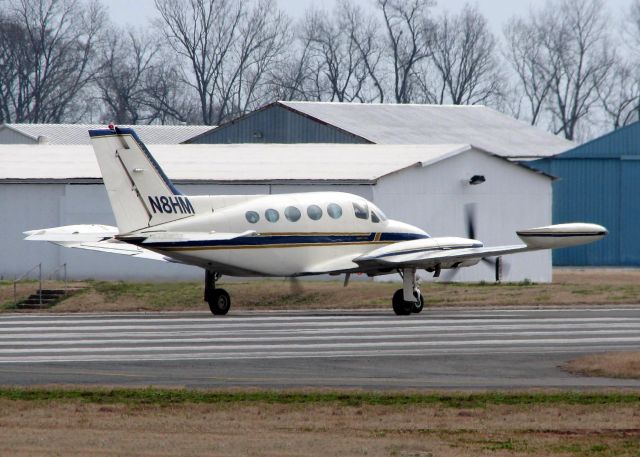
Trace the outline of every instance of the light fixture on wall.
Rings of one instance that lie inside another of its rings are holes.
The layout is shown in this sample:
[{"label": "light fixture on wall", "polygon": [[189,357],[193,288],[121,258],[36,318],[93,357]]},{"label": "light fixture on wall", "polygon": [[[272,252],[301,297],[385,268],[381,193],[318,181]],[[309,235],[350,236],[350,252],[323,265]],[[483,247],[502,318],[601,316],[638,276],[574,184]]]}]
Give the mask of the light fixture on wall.
[{"label": "light fixture on wall", "polygon": [[253,137],[257,139],[262,139],[263,137],[263,132],[258,130],[253,132]]},{"label": "light fixture on wall", "polygon": [[484,175],[474,175],[469,179],[468,184],[471,185],[478,185],[483,183],[487,180],[486,179]]}]

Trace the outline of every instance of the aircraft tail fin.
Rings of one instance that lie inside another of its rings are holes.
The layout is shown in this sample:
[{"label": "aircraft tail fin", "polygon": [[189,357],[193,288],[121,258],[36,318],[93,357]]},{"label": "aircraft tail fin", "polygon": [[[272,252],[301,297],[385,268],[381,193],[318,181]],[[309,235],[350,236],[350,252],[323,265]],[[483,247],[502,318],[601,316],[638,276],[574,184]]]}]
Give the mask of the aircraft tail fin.
[{"label": "aircraft tail fin", "polygon": [[129,232],[192,216],[196,213],[188,197],[182,195],[168,178],[132,128],[111,127],[107,129],[90,130],[89,133],[120,234]]}]

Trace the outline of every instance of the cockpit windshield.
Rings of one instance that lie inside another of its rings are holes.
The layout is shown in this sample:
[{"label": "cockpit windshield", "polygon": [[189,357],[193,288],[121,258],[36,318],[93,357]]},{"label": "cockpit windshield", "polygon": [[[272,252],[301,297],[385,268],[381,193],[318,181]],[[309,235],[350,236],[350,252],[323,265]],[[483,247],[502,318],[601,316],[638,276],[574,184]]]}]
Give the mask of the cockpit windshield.
[{"label": "cockpit windshield", "polygon": [[372,218],[374,213],[375,213],[382,222],[388,220],[387,216],[384,213],[380,208],[374,205],[371,205],[372,214]]}]

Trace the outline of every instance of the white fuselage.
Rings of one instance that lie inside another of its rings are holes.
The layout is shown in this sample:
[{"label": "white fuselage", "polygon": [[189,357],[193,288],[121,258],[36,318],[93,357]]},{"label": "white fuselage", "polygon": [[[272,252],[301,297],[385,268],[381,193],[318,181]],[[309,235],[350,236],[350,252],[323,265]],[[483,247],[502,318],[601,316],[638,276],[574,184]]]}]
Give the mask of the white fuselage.
[{"label": "white fuselage", "polygon": [[[303,193],[259,196],[241,196],[187,197],[195,209],[195,215],[140,231],[139,235],[151,235],[142,246],[189,264],[201,266],[226,275],[249,276],[291,276],[329,272],[358,271],[358,267],[350,260],[382,246],[401,241],[428,238],[428,233],[411,225],[387,219],[375,205],[356,195],[334,192]],[[244,233],[248,235],[227,239],[216,239],[216,233]],[[164,240],[155,242],[153,235],[161,233]]]}]

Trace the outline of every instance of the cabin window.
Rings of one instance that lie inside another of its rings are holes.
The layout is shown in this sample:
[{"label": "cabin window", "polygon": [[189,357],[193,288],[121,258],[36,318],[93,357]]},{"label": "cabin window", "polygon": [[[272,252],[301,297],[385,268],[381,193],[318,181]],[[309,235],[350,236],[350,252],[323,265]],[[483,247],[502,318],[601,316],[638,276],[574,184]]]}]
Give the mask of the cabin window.
[{"label": "cabin window", "polygon": [[379,223],[380,221],[380,219],[372,209],[371,214],[371,219],[373,223]]},{"label": "cabin window", "polygon": [[279,219],[279,213],[277,210],[273,209],[267,209],[265,212],[265,218],[270,222],[274,223],[278,221]]},{"label": "cabin window", "polygon": [[247,211],[245,215],[246,218],[248,222],[254,224],[258,222],[260,218],[259,214],[257,212],[253,211]]},{"label": "cabin window", "polygon": [[330,217],[334,219],[339,219],[342,215],[342,208],[338,204],[332,203],[327,206],[327,212]]},{"label": "cabin window", "polygon": [[369,212],[368,205],[365,203],[359,203],[353,202],[354,211],[357,218],[364,219],[369,219]]},{"label": "cabin window", "polygon": [[307,213],[310,219],[315,220],[319,220],[322,216],[323,213],[321,208],[319,206],[315,205],[310,205],[307,209]]},{"label": "cabin window", "polygon": [[286,219],[292,222],[295,222],[299,220],[301,216],[301,213],[299,209],[293,206],[290,206],[285,209],[285,215]]}]

